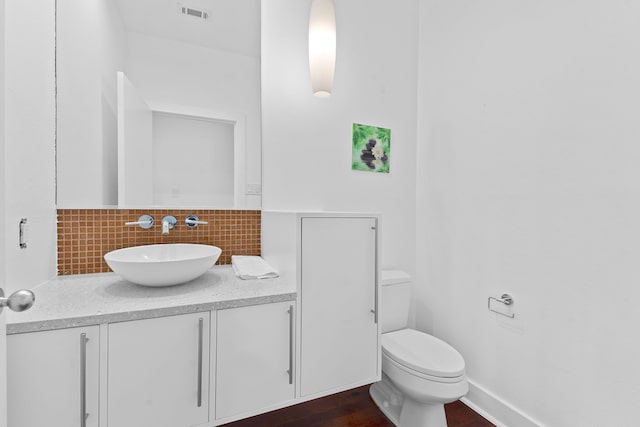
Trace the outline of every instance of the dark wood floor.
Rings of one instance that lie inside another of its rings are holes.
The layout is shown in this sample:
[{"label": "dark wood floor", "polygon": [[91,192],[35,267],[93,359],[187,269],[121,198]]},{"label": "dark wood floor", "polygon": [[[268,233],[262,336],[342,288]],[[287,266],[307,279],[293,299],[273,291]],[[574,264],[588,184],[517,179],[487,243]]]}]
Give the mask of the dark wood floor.
[{"label": "dark wood floor", "polygon": [[[381,413],[369,396],[368,385],[326,397],[228,424],[227,427],[394,427],[392,423]],[[459,401],[445,405],[445,409],[449,427],[496,427]]]}]

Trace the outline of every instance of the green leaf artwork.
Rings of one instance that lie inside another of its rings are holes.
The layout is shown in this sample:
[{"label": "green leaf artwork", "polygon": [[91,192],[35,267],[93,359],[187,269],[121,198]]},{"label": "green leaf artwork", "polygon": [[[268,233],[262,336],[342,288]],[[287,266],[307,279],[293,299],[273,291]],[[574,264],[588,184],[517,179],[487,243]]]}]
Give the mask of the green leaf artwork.
[{"label": "green leaf artwork", "polygon": [[355,123],[353,123],[352,144],[352,169],[356,170],[385,173],[389,173],[390,169],[390,138],[391,130],[389,129]]}]

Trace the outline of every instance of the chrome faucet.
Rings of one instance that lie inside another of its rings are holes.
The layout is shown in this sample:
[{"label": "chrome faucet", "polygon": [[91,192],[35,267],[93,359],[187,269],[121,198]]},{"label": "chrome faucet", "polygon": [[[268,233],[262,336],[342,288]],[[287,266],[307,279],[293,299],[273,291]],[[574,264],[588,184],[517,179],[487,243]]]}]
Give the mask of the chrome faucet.
[{"label": "chrome faucet", "polygon": [[176,218],[174,216],[168,215],[163,218],[162,223],[162,235],[168,235],[170,230],[174,228],[177,222]]}]

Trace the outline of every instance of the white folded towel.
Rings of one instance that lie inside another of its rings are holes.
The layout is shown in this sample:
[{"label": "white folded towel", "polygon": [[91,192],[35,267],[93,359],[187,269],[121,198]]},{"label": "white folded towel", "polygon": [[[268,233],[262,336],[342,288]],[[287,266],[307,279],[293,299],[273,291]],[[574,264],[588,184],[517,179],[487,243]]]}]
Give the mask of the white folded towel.
[{"label": "white folded towel", "polygon": [[270,266],[266,261],[259,256],[245,256],[233,255],[231,258],[233,268],[236,275],[242,279],[255,279],[274,278],[279,276],[277,271]]}]

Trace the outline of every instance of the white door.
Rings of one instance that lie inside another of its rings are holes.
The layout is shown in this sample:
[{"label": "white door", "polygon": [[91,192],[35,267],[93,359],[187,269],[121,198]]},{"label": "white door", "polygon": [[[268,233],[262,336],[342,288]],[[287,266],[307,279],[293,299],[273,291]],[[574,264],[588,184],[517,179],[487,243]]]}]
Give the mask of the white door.
[{"label": "white door", "polygon": [[[20,209],[20,215],[34,212],[33,206],[38,205],[38,210],[55,212],[52,187],[54,175],[53,136],[55,122],[53,113],[54,101],[54,2],[7,0],[0,0],[0,287],[8,294],[15,290],[7,279],[9,272],[9,252],[17,247],[17,221],[11,221],[11,227],[7,227],[7,223],[14,214],[9,209],[15,210]],[[7,354],[6,322],[8,309],[4,308],[0,316],[0,427],[7,427],[7,395]],[[38,255],[37,248],[44,248],[44,245],[34,245],[34,249],[29,258],[46,265],[47,259]],[[24,277],[32,277],[29,270],[24,269]],[[50,217],[53,230],[55,216]],[[22,187],[27,181],[30,186]]]},{"label": "white door", "polygon": [[[0,427],[7,427],[6,420],[6,343],[6,337],[5,316],[3,312],[0,316]],[[0,263],[0,275],[4,276],[4,269],[3,260]]]},{"label": "white door", "polygon": [[[5,66],[4,37],[4,18],[5,0],[0,0],[0,36],[0,160],[0,244],[4,245],[5,240],[4,236],[5,216],[4,208],[5,204],[5,188],[4,175],[5,171],[4,138],[5,129],[4,124],[4,70]],[[0,427],[7,427],[6,382],[6,327],[5,314],[0,312]],[[0,248],[0,287],[4,287],[5,269],[5,263],[4,248]]]},{"label": "white door", "polygon": [[[6,386],[7,382],[6,377],[6,332],[5,315],[4,312],[0,314],[0,427],[7,427],[6,420],[7,409],[6,406]],[[4,259],[0,259],[0,277],[4,277]],[[2,220],[0,220],[0,224],[4,224]],[[1,238],[0,241],[4,241]]]},{"label": "white door", "polygon": [[[0,427],[7,427],[6,420],[7,409],[6,400],[7,393],[6,386],[7,382],[6,378],[6,325],[4,309],[0,316]],[[4,278],[4,260],[3,251],[0,250],[0,278]],[[0,208],[0,224],[4,224],[3,208]],[[0,237],[0,242],[4,242],[4,239]],[[0,227],[0,236],[2,233],[2,227]],[[1,285],[4,280],[0,280]],[[0,191],[0,195],[4,192]]]}]

